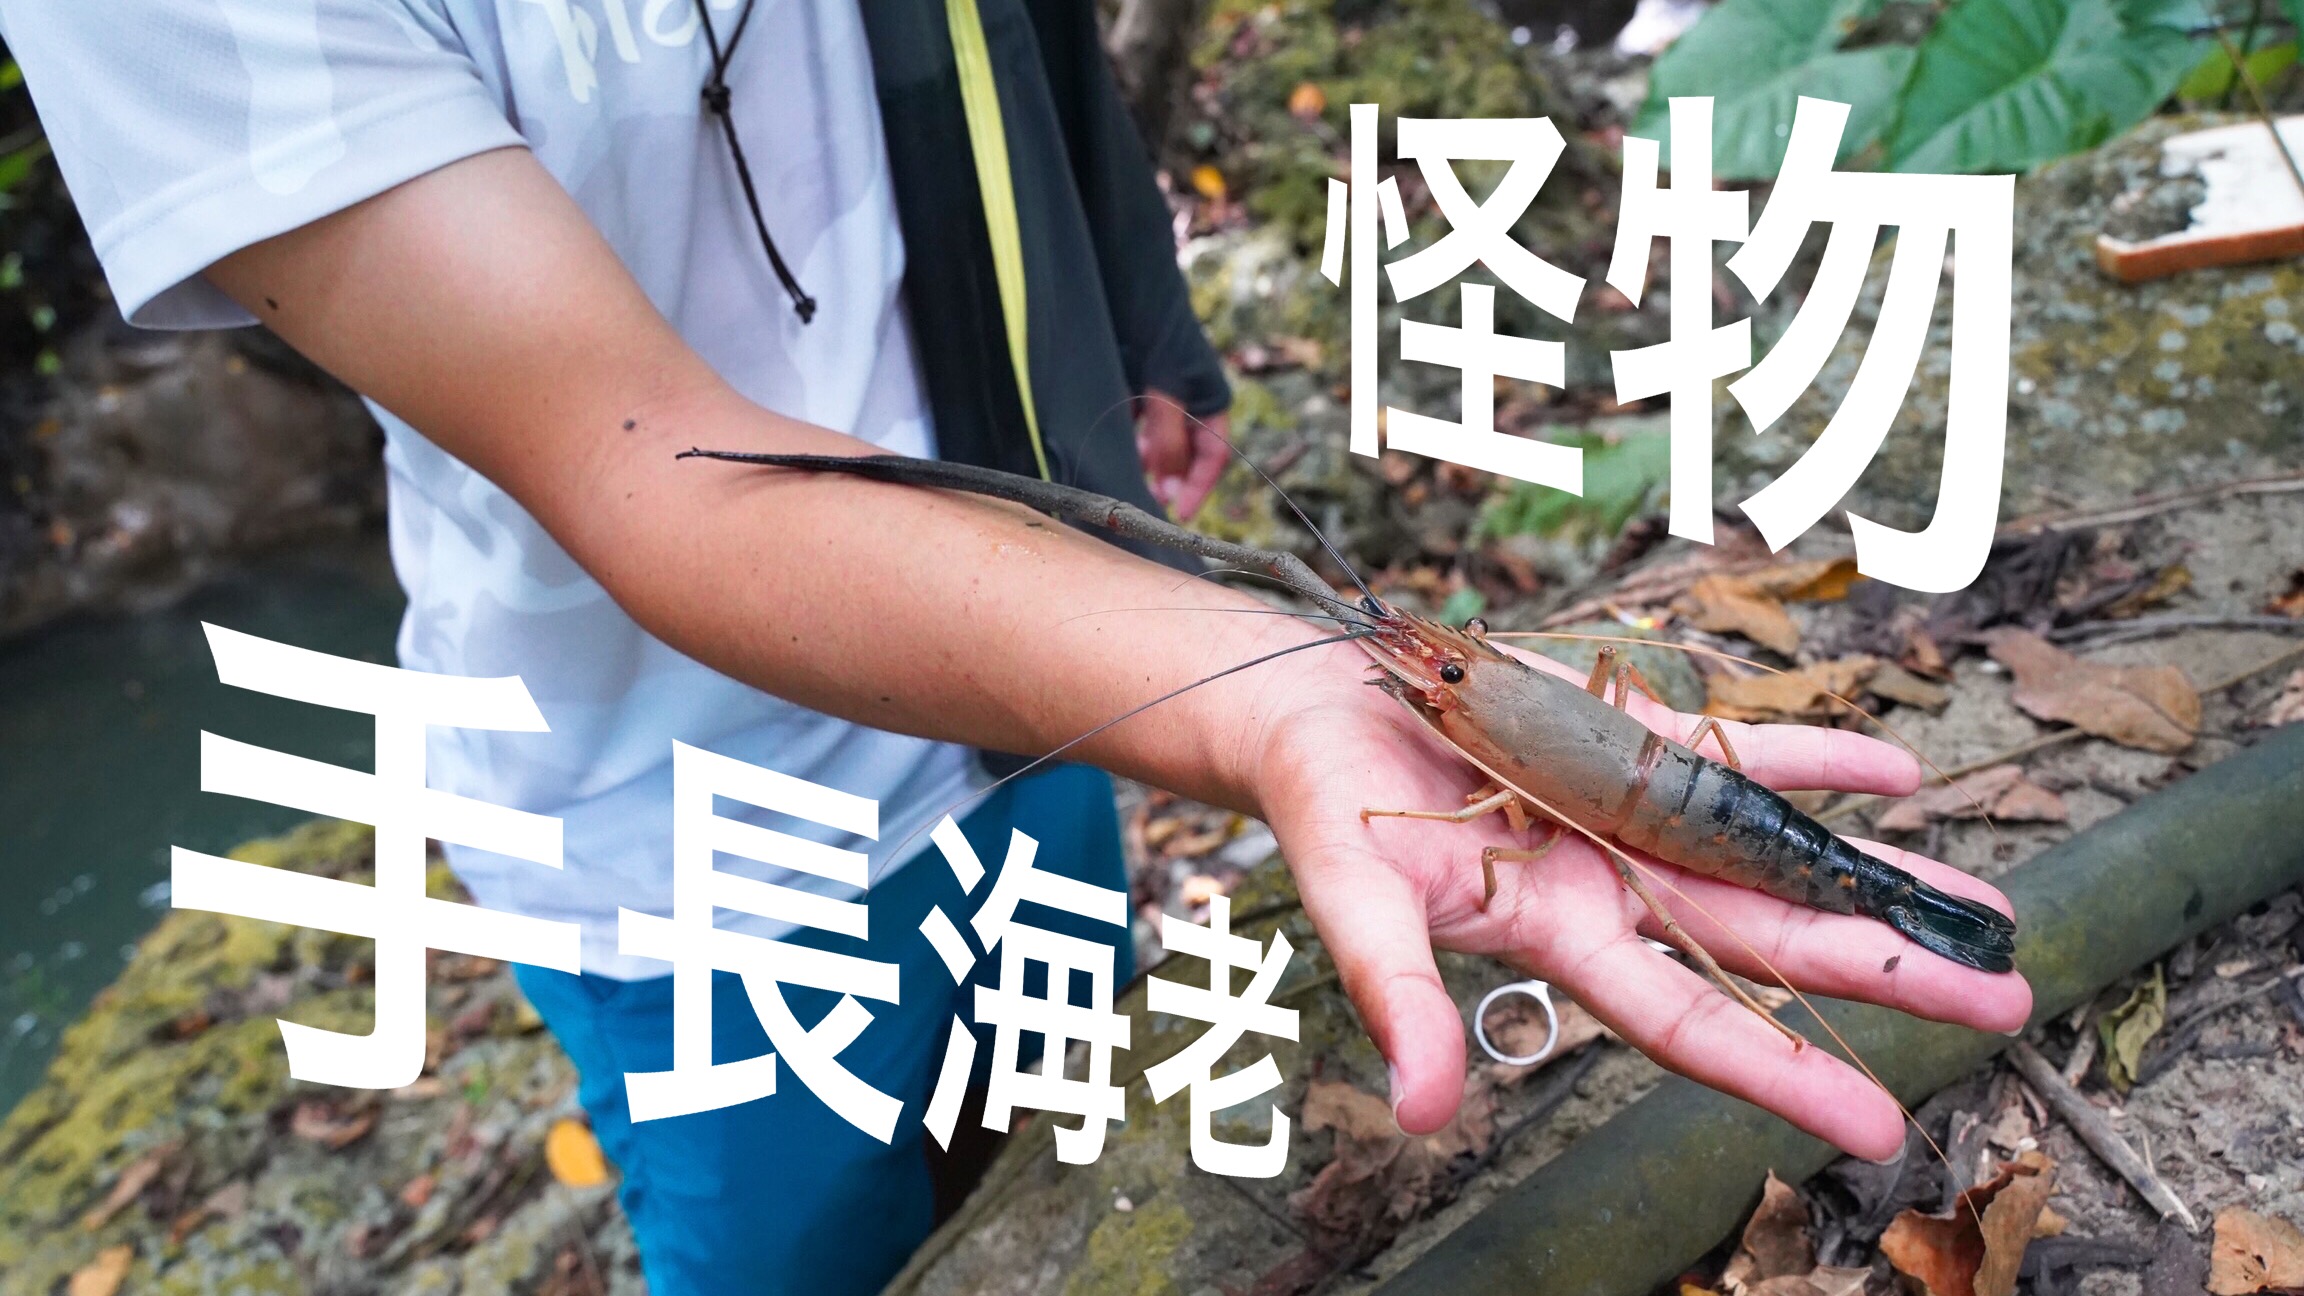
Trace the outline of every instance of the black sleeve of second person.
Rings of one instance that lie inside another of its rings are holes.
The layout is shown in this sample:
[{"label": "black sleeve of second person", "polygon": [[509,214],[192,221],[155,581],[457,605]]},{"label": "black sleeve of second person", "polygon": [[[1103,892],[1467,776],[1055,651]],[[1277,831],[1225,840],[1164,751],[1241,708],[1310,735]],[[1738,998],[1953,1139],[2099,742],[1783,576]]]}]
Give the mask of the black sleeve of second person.
[{"label": "black sleeve of second person", "polygon": [[1138,393],[1155,387],[1176,397],[1192,415],[1207,417],[1229,407],[1231,392],[1219,360],[1192,309],[1188,289],[1175,258],[1170,211],[1156,183],[1149,153],[1121,100],[1102,47],[1093,5],[1085,0],[1023,0],[1036,33],[1050,92],[1066,139],[1073,176],[1091,234],[1129,386]]}]

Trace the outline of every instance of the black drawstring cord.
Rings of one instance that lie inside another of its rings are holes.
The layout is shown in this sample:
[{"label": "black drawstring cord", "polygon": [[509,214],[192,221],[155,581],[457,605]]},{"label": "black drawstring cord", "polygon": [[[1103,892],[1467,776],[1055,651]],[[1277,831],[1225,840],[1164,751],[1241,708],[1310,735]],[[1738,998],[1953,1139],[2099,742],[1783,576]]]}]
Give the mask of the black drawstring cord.
[{"label": "black drawstring cord", "polygon": [[712,66],[701,96],[707,110],[717,117],[732,156],[746,203],[760,240],[776,276],[792,300],[796,312],[804,325],[812,320],[817,308],[817,301],[806,293],[778,251],[766,224],[749,167],[732,120],[730,91],[724,75],[752,14],[754,0],[747,0],[725,48],[721,46],[709,14],[708,0],[694,0],[709,49]]}]

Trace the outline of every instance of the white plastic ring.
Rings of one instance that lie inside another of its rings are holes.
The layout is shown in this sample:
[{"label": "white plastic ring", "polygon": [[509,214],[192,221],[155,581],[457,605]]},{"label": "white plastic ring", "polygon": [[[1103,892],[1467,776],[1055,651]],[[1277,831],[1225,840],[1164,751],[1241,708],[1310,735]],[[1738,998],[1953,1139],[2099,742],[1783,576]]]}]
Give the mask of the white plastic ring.
[{"label": "white plastic ring", "polygon": [[[1506,1065],[1521,1066],[1531,1065],[1549,1056],[1557,1043],[1559,1035],[1559,1018],[1551,997],[1551,989],[1548,983],[1540,980],[1528,980],[1501,985],[1488,992],[1476,1009],[1473,1022],[1477,1041],[1491,1058]],[[1535,1000],[1543,1009],[1547,1022],[1547,1038],[1536,1052],[1523,1056],[1505,1054],[1490,1041],[1485,1028],[1485,1017],[1491,1005],[1499,998],[1511,994],[1523,994]]]}]

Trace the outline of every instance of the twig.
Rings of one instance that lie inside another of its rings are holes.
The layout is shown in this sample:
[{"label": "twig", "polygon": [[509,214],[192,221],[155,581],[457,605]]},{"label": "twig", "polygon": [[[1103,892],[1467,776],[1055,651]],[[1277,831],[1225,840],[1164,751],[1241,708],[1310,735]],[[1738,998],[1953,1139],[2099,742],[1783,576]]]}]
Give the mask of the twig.
[{"label": "twig", "polygon": [[1528,1128],[1551,1115],[1572,1095],[1577,1085],[1597,1063],[1604,1050],[1599,1047],[1586,1047],[1583,1055],[1569,1068],[1553,1079],[1545,1092],[1532,1107],[1494,1137],[1490,1144],[1455,1180],[1457,1186],[1468,1182],[1492,1164],[1511,1140]]},{"label": "twig", "polygon": [[2228,616],[2181,614],[2121,621],[2100,621],[2062,627],[2050,631],[2046,637],[2056,643],[2088,641],[2099,647],[2195,630],[2256,631],[2278,633],[2304,633],[2304,619],[2270,615]]},{"label": "twig", "polygon": [[2059,1073],[2067,1083],[2077,1086],[2084,1077],[2097,1056],[2100,1044],[2099,1031],[2091,1028],[2096,1024],[2090,1015],[2077,1030],[2077,1039],[2070,1055]]},{"label": "twig", "polygon": [[[1932,774],[1923,779],[1923,786],[1950,782],[1993,766],[2087,735],[2078,727],[2066,727],[2043,733],[1996,753],[1944,770],[1941,776]],[[2304,656],[2304,643],[2272,655],[2233,674],[2200,686],[2198,690],[2203,695],[2221,692],[2256,676]],[[1845,798],[1815,815],[1820,822],[1835,820],[1890,798],[1872,794],[1859,794]]]},{"label": "twig", "polygon": [[2304,490],[2304,471],[2245,480],[2142,498],[2125,505],[2041,514],[2013,520],[1999,527],[1996,536],[2003,539],[2047,532],[2058,532],[2132,521],[2186,506],[2212,502],[2243,495],[2282,493]]},{"label": "twig", "polygon": [[2276,977],[2235,992],[2210,1004],[2193,1009],[2180,1020],[2169,1022],[2159,1036],[2160,1044],[2150,1057],[2144,1058],[2136,1071],[2135,1082],[2138,1086],[2149,1084],[2163,1074],[2193,1046],[2210,1023],[2231,1010],[2252,1002],[2268,992],[2284,984],[2284,978]]},{"label": "twig", "polygon": [[2104,1115],[2090,1103],[2029,1043],[2020,1039],[2012,1043],[2007,1054],[2020,1073],[2096,1155],[2123,1178],[2165,1218],[2173,1218],[2190,1233],[2198,1234],[2199,1222],[2172,1189],[2112,1127]]},{"label": "twig", "polygon": [[2304,656],[2304,645],[2299,645],[2271,656],[2232,675],[2201,686],[2200,692],[2204,694],[2220,692],[2261,674]]},{"label": "twig", "polygon": [[2274,149],[2279,153],[2298,189],[2300,196],[2304,196],[2304,168],[2289,149],[2253,75],[2246,66],[2246,59],[2235,47],[2228,34],[2219,28],[2216,36],[2234,70],[2236,77],[2244,87],[2260,118],[2270,133]]},{"label": "twig", "polygon": [[[1941,774],[1929,774],[1923,781],[1924,786],[1947,783],[1983,770],[2086,735],[2076,727],[2067,727],[2040,734],[1999,752],[1943,770]],[[1833,820],[1891,798],[1875,794],[1859,794],[1844,799],[1820,812],[1816,817],[1820,821]]]}]

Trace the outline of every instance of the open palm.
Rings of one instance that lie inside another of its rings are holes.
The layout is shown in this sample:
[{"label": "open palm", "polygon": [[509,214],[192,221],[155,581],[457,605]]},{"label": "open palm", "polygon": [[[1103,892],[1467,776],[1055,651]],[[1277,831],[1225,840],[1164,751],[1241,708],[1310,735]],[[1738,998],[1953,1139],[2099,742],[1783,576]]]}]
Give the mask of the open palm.
[{"label": "open palm", "polygon": [[[1894,1156],[1904,1141],[1896,1103],[1857,1071],[1819,1047],[1799,1048],[1683,964],[1643,943],[1659,926],[1595,845],[1572,834],[1536,863],[1498,863],[1499,891],[1483,910],[1480,848],[1535,846],[1550,829],[1515,832],[1496,814],[1469,824],[1359,817],[1363,808],[1448,810],[1460,807],[1482,779],[1396,702],[1334,668],[1301,672],[1302,685],[1273,709],[1261,749],[1263,806],[1344,987],[1392,1069],[1395,1118],[1411,1134],[1436,1130],[1452,1116],[1462,1093],[1466,1033],[1434,965],[1433,947],[1490,955],[1560,986],[1608,1026],[1665,1067],[1758,1104],[1851,1153],[1876,1159]],[[1773,983],[1763,959],[1803,990],[1890,1006],[1920,1016],[2003,1033],[2022,1027],[2031,1012],[2031,989],[2018,973],[1986,974],[1926,952],[1881,922],[1814,910],[1648,860],[1659,876],[1650,882],[1683,926],[1731,971]],[[1817,789],[1904,795],[1919,785],[1917,762],[1894,746],[1845,731],[1782,725],[1728,727],[1746,774],[1780,790]],[[1863,849],[1949,892],[2008,909],[1998,890],[1945,865],[1889,847],[1861,842]],[[1676,740],[1693,730],[1696,718],[1636,703],[1635,715]]]}]

